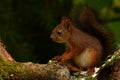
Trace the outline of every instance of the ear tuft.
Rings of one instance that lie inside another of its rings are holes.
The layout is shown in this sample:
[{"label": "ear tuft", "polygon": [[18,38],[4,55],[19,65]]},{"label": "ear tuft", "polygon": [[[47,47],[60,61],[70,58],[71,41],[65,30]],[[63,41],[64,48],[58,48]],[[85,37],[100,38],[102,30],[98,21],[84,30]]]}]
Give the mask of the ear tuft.
[{"label": "ear tuft", "polygon": [[62,17],[61,19],[62,21],[68,19],[67,17],[63,16]]},{"label": "ear tuft", "polygon": [[70,19],[64,16],[63,16],[61,20],[61,22],[64,26],[64,28],[68,31],[70,31],[71,26],[71,22]]}]

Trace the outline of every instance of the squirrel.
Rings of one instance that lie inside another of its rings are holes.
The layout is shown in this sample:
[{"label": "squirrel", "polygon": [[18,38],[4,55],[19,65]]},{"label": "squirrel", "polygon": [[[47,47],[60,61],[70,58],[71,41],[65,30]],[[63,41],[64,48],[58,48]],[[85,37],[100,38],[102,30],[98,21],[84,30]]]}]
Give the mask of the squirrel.
[{"label": "squirrel", "polygon": [[64,43],[66,46],[65,52],[61,55],[59,55],[53,58],[53,59],[58,61],[62,64],[66,64],[72,71],[79,71],[79,72],[84,70],[85,69],[87,70],[87,74],[93,74],[95,70],[94,69],[95,67],[104,62],[105,59],[108,55],[113,54],[113,40],[111,34],[106,28],[101,25],[97,19],[94,11],[90,8],[87,6],[82,5],[75,7],[71,12],[69,17],[62,17],[61,22],[61,23],[56,26],[53,30],[50,36],[50,38],[54,41],[58,43]]}]

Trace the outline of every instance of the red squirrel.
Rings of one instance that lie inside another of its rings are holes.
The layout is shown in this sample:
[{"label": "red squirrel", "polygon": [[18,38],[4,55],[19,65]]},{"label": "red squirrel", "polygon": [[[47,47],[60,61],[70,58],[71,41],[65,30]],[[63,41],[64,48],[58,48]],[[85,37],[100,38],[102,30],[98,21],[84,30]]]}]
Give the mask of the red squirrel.
[{"label": "red squirrel", "polygon": [[[55,29],[54,28],[50,37],[53,41],[60,43],[64,43],[66,46],[65,52],[61,55],[56,56],[54,59],[59,61],[60,63],[65,64],[73,71],[81,71],[85,69],[87,69],[87,74],[91,74],[94,73],[94,67],[95,67],[103,61],[107,55],[108,56],[112,51],[112,49],[110,44],[112,43],[110,37],[110,33],[105,30],[97,21],[97,20],[93,11],[88,8],[84,6],[80,7],[80,11],[79,8],[76,8],[77,10],[73,10],[71,16],[69,18],[65,17],[62,17],[61,22],[61,23],[56,26]],[[72,15],[72,19],[71,17]],[[92,35],[93,34],[95,35]]]}]

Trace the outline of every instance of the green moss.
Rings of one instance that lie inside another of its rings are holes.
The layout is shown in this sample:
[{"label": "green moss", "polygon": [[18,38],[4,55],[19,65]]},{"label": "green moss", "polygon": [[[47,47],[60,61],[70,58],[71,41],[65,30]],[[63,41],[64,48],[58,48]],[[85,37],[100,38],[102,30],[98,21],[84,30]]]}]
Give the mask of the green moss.
[{"label": "green moss", "polygon": [[3,62],[4,60],[2,56],[0,54],[0,62]]},{"label": "green moss", "polygon": [[14,62],[16,63],[6,62],[2,61],[4,62],[0,62],[0,68],[1,66],[0,71],[0,78],[1,80],[6,79],[10,79],[10,77],[12,74],[17,72],[16,67],[18,64],[19,63]]}]

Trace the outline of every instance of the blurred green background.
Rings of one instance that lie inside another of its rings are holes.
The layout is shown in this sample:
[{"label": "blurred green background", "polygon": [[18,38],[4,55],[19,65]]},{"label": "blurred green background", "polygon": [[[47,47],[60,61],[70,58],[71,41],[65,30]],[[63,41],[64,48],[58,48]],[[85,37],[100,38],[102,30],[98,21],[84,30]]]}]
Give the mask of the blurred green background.
[{"label": "blurred green background", "polygon": [[117,46],[120,42],[120,36],[119,38],[120,32],[120,0],[0,0],[0,36],[2,40],[6,46],[7,51],[11,54],[13,58],[18,61],[25,61],[23,62],[29,61],[42,63],[46,63],[48,60],[52,58],[60,52],[63,51],[63,45],[58,44],[51,41],[49,37],[53,28],[59,23],[61,16],[63,16],[68,15],[72,7],[80,3],[82,4],[86,4],[93,8],[98,14],[100,19],[101,19],[104,24],[104,25],[109,27],[113,33],[115,38],[115,43]]}]

